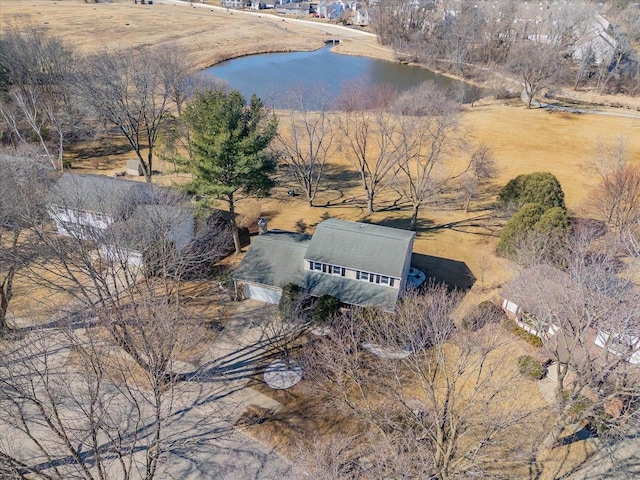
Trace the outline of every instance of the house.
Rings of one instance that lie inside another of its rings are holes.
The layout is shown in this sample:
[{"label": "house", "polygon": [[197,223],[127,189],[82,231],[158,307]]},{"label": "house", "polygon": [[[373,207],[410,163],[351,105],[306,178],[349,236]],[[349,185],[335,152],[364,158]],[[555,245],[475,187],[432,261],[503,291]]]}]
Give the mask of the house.
[{"label": "house", "polygon": [[575,62],[581,62],[584,60],[591,60],[595,65],[606,64],[610,63],[618,47],[618,43],[613,36],[608,33],[611,29],[611,25],[602,15],[595,13],[585,24],[580,32],[578,29],[575,33],[576,39],[573,48],[572,56]]},{"label": "house", "polygon": [[47,208],[49,215],[55,223],[59,235],[74,236],[85,239],[93,239],[99,237],[113,222],[130,214],[130,210],[134,205],[152,203],[154,193],[152,185],[145,183],[113,178],[100,175],[92,175],[84,174],[80,175],[65,173],[58,179],[49,192],[47,199]]},{"label": "house", "polygon": [[111,261],[140,266],[144,263],[144,257],[162,241],[167,241],[176,252],[180,252],[189,246],[196,237],[196,223],[191,205],[169,190],[146,183],[95,175],[63,174],[52,187],[47,197],[47,210],[56,227],[59,234],[97,242],[105,258]]},{"label": "house", "polygon": [[235,8],[237,9],[242,8],[245,6],[250,6],[250,2],[248,5],[246,0],[221,0],[221,6],[228,8]]},{"label": "house", "polygon": [[285,15],[298,16],[306,16],[310,14],[310,6],[309,2],[289,2],[275,5],[275,9],[276,13]]},{"label": "house", "polygon": [[[594,359],[603,357],[603,351],[622,357],[632,364],[640,364],[640,314],[637,308],[640,291],[638,287],[615,276],[606,282],[609,291],[597,291],[597,285],[579,284],[572,279],[570,275],[549,265],[539,265],[526,270],[505,285],[501,293],[503,300],[502,307],[508,317],[512,319],[523,329],[543,339],[552,340],[556,336],[564,335],[561,324],[566,328],[584,331],[584,340]],[[580,318],[587,314],[591,318]]]},{"label": "house", "polygon": [[106,260],[140,266],[159,260],[150,258],[158,245],[159,240],[165,240],[178,253],[188,248],[196,235],[194,215],[192,209],[186,205],[136,205],[129,216],[114,221],[106,230],[102,239],[101,249]]},{"label": "house", "polygon": [[296,283],[312,296],[333,295],[343,303],[360,306],[370,306],[392,311],[400,294],[407,286],[415,233],[383,226],[333,219],[319,223],[313,236],[284,231],[269,231],[255,239],[234,275],[236,287],[245,297],[271,303],[279,303],[283,286],[289,283]]},{"label": "house", "polygon": [[345,4],[342,0],[338,0],[334,2],[330,1],[321,0],[319,1],[316,9],[317,15],[321,18],[325,18],[329,20],[336,20],[340,19],[342,15],[345,10]]}]

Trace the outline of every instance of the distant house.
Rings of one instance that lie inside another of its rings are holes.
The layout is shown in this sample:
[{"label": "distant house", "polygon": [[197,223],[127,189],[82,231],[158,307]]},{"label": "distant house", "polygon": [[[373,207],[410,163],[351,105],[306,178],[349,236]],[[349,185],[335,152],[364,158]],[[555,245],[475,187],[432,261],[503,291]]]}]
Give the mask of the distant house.
[{"label": "distant house", "polygon": [[[576,315],[584,314],[583,305],[578,308],[570,302],[574,291],[577,296],[579,288],[586,289],[579,298],[586,298],[597,307],[593,310],[609,313],[616,318],[617,308],[625,308],[626,304],[637,305],[640,297],[640,289],[627,281],[614,277],[611,282],[620,284],[613,289],[616,293],[615,298],[591,289],[587,286],[576,284],[568,274],[548,265],[540,265],[526,270],[505,285],[501,293],[503,300],[502,307],[506,314],[525,330],[544,339],[549,339],[566,334],[562,330],[561,322],[553,319],[562,319],[562,324],[571,328],[580,328],[577,323],[571,324]],[[602,355],[596,349],[602,349],[613,354],[623,356],[632,364],[640,364],[640,336],[636,335],[640,326],[639,312],[632,309],[630,314],[622,312],[619,316],[629,322],[629,328],[622,328],[609,318],[594,318],[589,321],[584,336],[589,348],[594,347],[594,359]],[[583,322],[583,318],[577,318],[577,322]]]},{"label": "distant house", "polygon": [[245,1],[247,0],[221,0],[221,4],[223,7],[230,8],[242,8],[245,6],[250,6],[251,4],[252,3]]},{"label": "distant house", "polygon": [[276,13],[281,14],[295,16],[308,16],[310,13],[310,6],[309,2],[288,2],[290,3],[276,4],[275,9]]},{"label": "distant house", "polygon": [[342,0],[332,1],[328,1],[322,0],[318,2],[316,9],[317,15],[321,18],[325,18],[329,20],[337,20],[341,18],[343,13],[345,10],[345,4]]},{"label": "distant house", "polygon": [[618,47],[618,43],[613,36],[608,33],[611,27],[610,23],[601,15],[596,13],[587,23],[582,30],[576,32],[576,40],[574,44],[572,56],[575,62],[580,62],[589,58],[596,65],[610,63]]},{"label": "distant house", "polygon": [[270,231],[255,238],[234,276],[236,288],[243,291],[245,297],[271,303],[279,303],[283,286],[289,283],[296,283],[312,296],[333,295],[343,303],[361,306],[370,306],[392,311],[401,292],[406,288],[410,267],[414,236],[414,232],[375,225],[331,219],[319,223],[313,236],[283,231]]}]

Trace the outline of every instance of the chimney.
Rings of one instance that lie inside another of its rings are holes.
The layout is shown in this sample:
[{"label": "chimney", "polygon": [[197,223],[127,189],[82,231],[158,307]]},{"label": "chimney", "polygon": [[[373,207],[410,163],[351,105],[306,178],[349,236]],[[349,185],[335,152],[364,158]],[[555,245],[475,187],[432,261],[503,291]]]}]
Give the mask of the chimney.
[{"label": "chimney", "polygon": [[258,227],[258,232],[260,236],[268,231],[267,220],[265,217],[260,217],[257,223]]}]

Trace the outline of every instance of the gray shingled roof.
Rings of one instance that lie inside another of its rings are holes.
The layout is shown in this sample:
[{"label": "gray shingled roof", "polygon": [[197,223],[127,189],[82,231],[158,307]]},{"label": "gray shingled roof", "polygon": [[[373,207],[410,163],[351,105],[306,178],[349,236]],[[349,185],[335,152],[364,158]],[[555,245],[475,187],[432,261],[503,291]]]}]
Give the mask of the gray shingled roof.
[{"label": "gray shingled roof", "polygon": [[310,260],[336,265],[348,268],[401,278],[407,252],[411,249],[414,232],[376,225],[334,219],[330,219],[320,223],[317,227],[304,258]]},{"label": "gray shingled roof", "polygon": [[400,290],[367,282],[314,272],[306,271],[305,283],[301,285],[306,288],[311,295],[318,297],[325,295],[331,295],[339,299],[341,302],[353,305],[375,307],[390,311],[395,307]]},{"label": "gray shingled roof", "polygon": [[292,282],[302,286],[306,282],[303,267],[304,255],[311,238],[309,235],[303,235],[291,232],[273,230],[253,238],[249,249],[240,265],[234,274],[234,279],[243,281],[281,288],[288,283]]},{"label": "gray shingled roof", "polygon": [[136,251],[143,251],[160,238],[164,236],[175,245],[179,252],[193,240],[195,233],[195,229],[193,209],[188,205],[137,205],[130,216],[125,219],[121,219],[111,224],[105,233],[105,242]]},{"label": "gray shingled roof", "polygon": [[[288,283],[295,283],[306,289],[312,295],[318,297],[325,294],[332,295],[344,302],[354,305],[369,306],[392,310],[396,303],[400,290],[366,282],[304,270],[304,259],[308,257],[307,253],[318,233],[318,228],[313,237],[290,232],[274,230],[253,238],[251,245],[242,262],[234,274],[235,280],[281,288]],[[388,238],[391,234],[386,227],[382,227]],[[400,276],[405,256],[401,260]],[[365,227],[376,227],[370,224]]]},{"label": "gray shingled roof", "polygon": [[49,204],[76,209],[107,214],[113,216],[119,214],[124,206],[139,203],[144,203],[153,197],[153,186],[145,183],[113,178],[101,175],[81,174],[72,174],[64,173],[56,182],[49,193],[47,200]]}]

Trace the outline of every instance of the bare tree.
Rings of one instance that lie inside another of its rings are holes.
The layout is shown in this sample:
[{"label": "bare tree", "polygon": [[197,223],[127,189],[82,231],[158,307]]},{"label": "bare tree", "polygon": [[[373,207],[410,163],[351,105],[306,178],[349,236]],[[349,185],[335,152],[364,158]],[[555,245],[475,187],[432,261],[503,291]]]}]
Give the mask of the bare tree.
[{"label": "bare tree", "polygon": [[84,62],[83,75],[79,77],[78,86],[83,97],[102,121],[116,127],[124,136],[134,151],[139,161],[146,180],[150,183],[153,173],[153,163],[155,148],[160,134],[168,116],[171,98],[177,101],[180,109],[183,101],[180,90],[184,65],[176,60],[178,53],[169,55],[166,51],[153,50],[145,48],[121,52],[107,51],[91,56]]},{"label": "bare tree", "polygon": [[[94,186],[92,190],[93,200],[111,214],[110,220],[86,222],[87,192],[78,182],[70,181],[55,186],[48,198],[52,206],[50,214],[66,229],[66,237],[55,232],[47,225],[32,224],[30,229],[38,246],[39,256],[23,268],[25,273],[32,282],[72,299],[72,304],[79,305],[98,318],[108,315],[113,321],[108,323],[108,331],[116,343],[120,346],[145,370],[153,368],[146,357],[147,353],[132,342],[131,322],[122,320],[148,303],[156,301],[179,308],[182,304],[181,287],[185,280],[211,274],[213,264],[230,250],[232,242],[227,220],[202,221],[199,228],[194,228],[194,213],[181,194],[146,184],[133,184],[140,188],[131,190],[123,199],[114,194],[114,189]],[[70,218],[76,218],[75,223],[65,222]]]},{"label": "bare tree", "polygon": [[[185,311],[153,301],[148,302],[143,299],[127,315],[112,319],[111,312],[104,312],[100,319],[77,312],[71,321],[61,320],[57,329],[36,329],[19,339],[3,343],[3,357],[0,363],[1,406],[0,425],[7,440],[0,445],[0,464],[15,476],[46,479],[80,478],[84,479],[137,478],[153,479],[163,473],[163,461],[177,433],[166,430],[176,410],[174,387],[179,377],[174,374],[175,362],[201,339],[197,324]],[[141,369],[135,361],[111,342],[106,332],[111,322],[127,322],[131,327],[129,341],[138,344],[136,351],[144,353],[149,368]]]},{"label": "bare tree", "polygon": [[[0,114],[16,142],[30,144],[33,138],[37,140],[42,152],[51,162],[54,168],[63,169],[63,155],[65,142],[82,125],[83,113],[70,87],[76,64],[72,50],[66,46],[57,38],[46,35],[42,29],[29,23],[8,26],[0,40],[0,64],[6,69],[11,84],[7,100],[0,102]],[[55,139],[50,139],[53,133]]]},{"label": "bare tree", "polygon": [[[509,458],[512,469],[527,464],[532,445],[516,432],[528,428],[532,410],[525,399],[514,394],[523,381],[514,363],[497,368],[494,359],[501,358],[499,351],[506,346],[504,336],[491,326],[476,332],[457,332],[451,315],[460,298],[458,294],[449,294],[444,287],[430,286],[424,295],[410,294],[403,300],[396,313],[392,314],[364,310],[356,311],[349,319],[344,317],[335,323],[329,340],[313,349],[306,372],[306,378],[314,395],[320,395],[329,411],[349,415],[361,434],[357,442],[368,454],[349,459],[353,470],[367,469],[365,474],[353,478],[455,478],[459,475],[490,475],[497,458]],[[363,349],[362,344],[376,346],[379,353],[375,356]],[[505,401],[509,408],[498,407]],[[341,458],[349,458],[343,451]]]},{"label": "bare tree", "polygon": [[319,106],[319,110],[314,111],[317,106],[309,105],[310,99],[299,90],[293,94],[287,115],[279,115],[279,130],[276,137],[281,154],[280,159],[305,194],[310,207],[313,205],[327,163],[335,153],[337,146],[335,141],[336,131],[335,122],[329,115],[323,102]]},{"label": "bare tree", "polygon": [[622,236],[627,228],[632,228],[640,218],[640,169],[636,166],[629,164],[629,158],[626,139],[620,138],[617,142],[608,144],[599,143],[590,167],[595,171],[601,181],[593,192],[588,203],[588,209],[600,220],[604,221],[607,226],[615,230]]},{"label": "bare tree", "polygon": [[26,159],[0,156],[0,167],[3,172],[0,182],[0,236],[0,335],[8,329],[7,318],[8,307],[13,295],[13,289],[15,276],[28,260],[34,249],[31,243],[31,236],[28,230],[33,221],[40,223],[44,221],[46,215],[44,205],[44,200],[49,182],[49,169],[34,161]]},{"label": "bare tree", "polygon": [[544,89],[549,87],[554,84],[562,70],[561,65],[562,59],[557,48],[549,45],[536,44],[532,42],[524,42],[513,47],[510,52],[510,57],[507,63],[507,69],[512,73],[520,76],[523,83],[525,99],[528,108],[530,109],[535,99]]},{"label": "bare tree", "polygon": [[637,382],[637,369],[632,363],[637,363],[638,341],[640,337],[640,315],[635,288],[629,281],[618,277],[617,246],[602,248],[602,242],[587,229],[571,237],[566,252],[563,271],[551,269],[545,266],[525,272],[514,285],[518,299],[512,299],[517,302],[528,298],[527,320],[540,332],[545,332],[542,337],[544,346],[553,359],[557,378],[554,422],[541,448],[552,448],[570,423],[589,422],[592,428],[612,433],[631,428],[637,415],[637,399],[640,394]]},{"label": "bare tree", "polygon": [[461,189],[464,197],[465,207],[465,213],[468,213],[471,201],[477,194],[482,185],[487,183],[495,177],[496,171],[495,164],[491,150],[489,146],[485,144],[480,144],[471,155],[470,168],[463,176],[461,180]]},{"label": "bare tree", "polygon": [[344,113],[341,119],[341,129],[344,135],[340,148],[350,162],[356,169],[366,196],[367,211],[372,214],[375,210],[375,200],[378,194],[387,187],[394,169],[395,163],[390,153],[393,146],[392,141],[397,123],[395,115],[389,113],[387,109],[394,95],[383,87],[379,89],[375,87],[365,87],[361,85],[350,85],[342,93]]},{"label": "bare tree", "polygon": [[394,187],[404,199],[408,201],[412,208],[410,230],[416,230],[420,209],[426,204],[434,201],[450,186],[452,182],[470,168],[470,164],[458,171],[449,170],[448,160],[464,143],[459,131],[457,114],[460,105],[451,100],[433,84],[427,83],[402,95],[395,106],[399,115],[396,120],[397,125],[390,140],[389,157],[393,160],[395,172]]}]

